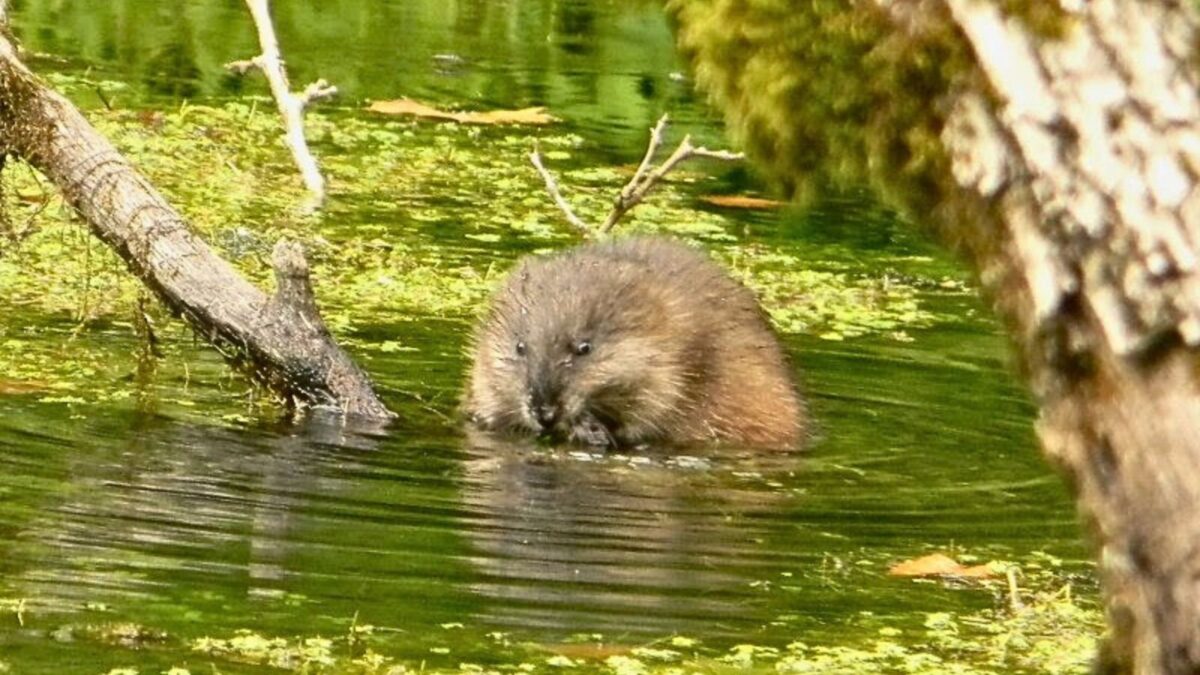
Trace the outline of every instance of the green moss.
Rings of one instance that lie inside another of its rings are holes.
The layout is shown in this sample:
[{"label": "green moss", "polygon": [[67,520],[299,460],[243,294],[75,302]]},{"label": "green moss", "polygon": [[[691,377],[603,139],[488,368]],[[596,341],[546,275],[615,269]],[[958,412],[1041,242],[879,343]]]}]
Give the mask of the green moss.
[{"label": "green moss", "polygon": [[1038,0],[1002,0],[1001,7],[1007,15],[1019,18],[1037,34],[1049,38],[1058,38],[1064,35],[1075,19],[1057,3],[1042,2]]},{"label": "green moss", "polygon": [[668,7],[677,24],[679,44],[694,66],[698,83],[725,113],[728,125],[758,166],[763,167],[793,195],[808,196],[828,185],[872,185],[897,204],[922,214],[939,201],[947,161],[939,141],[944,119],[944,97],[971,73],[969,53],[948,22],[932,19],[899,31],[876,2],[824,0],[669,0]]}]

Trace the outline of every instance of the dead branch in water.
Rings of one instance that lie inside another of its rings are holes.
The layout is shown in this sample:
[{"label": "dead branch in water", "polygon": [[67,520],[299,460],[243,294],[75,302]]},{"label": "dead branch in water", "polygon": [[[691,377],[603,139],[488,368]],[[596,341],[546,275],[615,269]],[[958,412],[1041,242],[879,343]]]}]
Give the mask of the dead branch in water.
[{"label": "dead branch in water", "polygon": [[376,396],[368,378],[334,342],[316,310],[307,276],[307,265],[298,246],[282,242],[276,248],[274,262],[280,290],[270,299],[190,231],[186,222],[70,102],[41,83],[19,59],[14,44],[0,30],[0,151],[25,161],[43,173],[88,224],[94,234],[110,246],[160,299],[230,360],[298,406],[335,409],[351,416],[380,420],[395,417]]},{"label": "dead branch in water", "polygon": [[530,160],[544,180],[548,192],[555,203],[563,212],[569,223],[577,229],[585,237],[590,236],[594,229],[575,214],[573,209],[561,193],[556,180],[553,176],[544,166],[539,149],[535,143],[534,149],[530,154]]},{"label": "dead branch in water", "polygon": [[314,102],[330,98],[337,93],[337,88],[322,79],[313,82],[298,94],[291,91],[278,42],[270,15],[269,0],[245,0],[254,20],[261,48],[261,54],[251,59],[236,61],[226,64],[226,68],[240,76],[253,69],[261,70],[267,79],[272,93],[285,124],[286,140],[306,186],[310,193],[310,198],[303,208],[306,213],[320,209],[325,199],[325,180],[308,146],[304,131],[303,116],[306,108]]},{"label": "dead branch in water", "polygon": [[556,180],[543,164],[540,152],[536,145],[530,155],[530,160],[545,182],[547,191],[570,223],[586,237],[602,236],[608,234],[624,215],[642,201],[649,192],[673,169],[684,161],[695,158],[707,158],[725,161],[741,160],[744,154],[720,150],[715,151],[692,145],[690,135],[686,135],[669,158],[656,168],[652,168],[655,156],[662,145],[665,131],[669,120],[665,113],[650,131],[650,138],[645,155],[631,179],[616,196],[612,209],[599,227],[590,225],[577,216],[567,200],[562,196]]}]

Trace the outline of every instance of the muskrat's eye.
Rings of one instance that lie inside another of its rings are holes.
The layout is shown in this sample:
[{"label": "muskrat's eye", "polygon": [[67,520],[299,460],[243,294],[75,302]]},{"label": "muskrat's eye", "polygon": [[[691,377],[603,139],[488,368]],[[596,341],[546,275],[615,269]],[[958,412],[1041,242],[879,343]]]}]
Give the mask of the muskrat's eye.
[{"label": "muskrat's eye", "polygon": [[527,344],[523,341],[517,341],[515,348],[516,353],[520,356],[524,356],[527,352]]},{"label": "muskrat's eye", "polygon": [[592,352],[592,344],[588,341],[582,341],[575,344],[573,351],[576,355],[583,356]]}]

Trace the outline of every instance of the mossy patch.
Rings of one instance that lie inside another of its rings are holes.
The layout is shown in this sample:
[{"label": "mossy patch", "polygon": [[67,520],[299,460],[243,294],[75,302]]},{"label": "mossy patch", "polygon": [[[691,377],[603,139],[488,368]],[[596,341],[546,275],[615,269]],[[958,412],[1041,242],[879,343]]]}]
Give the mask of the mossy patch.
[{"label": "mossy patch", "polygon": [[919,215],[923,224],[948,188],[948,159],[940,141],[949,91],[976,76],[970,54],[943,8],[921,8],[923,16],[898,29],[891,10],[876,3],[823,0],[671,0],[666,4],[677,24],[678,44],[694,66],[697,82],[725,114],[729,126],[754,161],[793,195],[808,197],[831,185],[872,186],[892,204]]}]

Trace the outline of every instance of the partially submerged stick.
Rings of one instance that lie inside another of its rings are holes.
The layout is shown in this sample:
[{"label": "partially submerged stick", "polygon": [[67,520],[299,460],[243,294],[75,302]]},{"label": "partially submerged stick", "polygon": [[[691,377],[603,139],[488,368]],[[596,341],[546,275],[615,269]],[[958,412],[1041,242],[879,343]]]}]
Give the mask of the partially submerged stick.
[{"label": "partially submerged stick", "polygon": [[269,0],[245,0],[254,20],[261,48],[261,54],[251,59],[236,61],[226,64],[226,68],[240,76],[253,69],[261,70],[267,79],[272,93],[285,124],[286,132],[286,141],[300,170],[305,184],[310,193],[310,200],[305,205],[303,210],[310,212],[321,208],[325,199],[325,180],[307,144],[303,120],[304,111],[311,103],[333,97],[338,89],[322,79],[313,82],[298,94],[291,91],[278,42],[270,15]]},{"label": "partially submerged stick", "polygon": [[247,368],[258,379],[298,406],[335,409],[352,416],[374,419],[394,418],[375,394],[368,378],[334,342],[316,311],[307,280],[307,266],[297,246],[282,243],[276,250],[275,263],[280,290],[271,300],[189,230],[186,222],[102,135],[98,133],[69,101],[42,85],[18,58],[14,44],[0,31],[0,152],[24,159],[52,181],[100,239],[107,243],[161,300],[232,361]]},{"label": "partially submerged stick", "polygon": [[744,154],[693,146],[690,135],[685,136],[673,153],[659,167],[653,168],[654,159],[663,143],[665,130],[668,124],[668,115],[664,114],[650,131],[650,138],[645,155],[631,179],[616,196],[613,206],[603,223],[599,227],[590,225],[577,216],[568,202],[562,195],[556,180],[544,166],[539,149],[535,146],[530,155],[530,160],[545,182],[547,191],[570,223],[586,237],[602,236],[608,234],[624,215],[642,201],[649,192],[673,169],[684,161],[695,158],[706,158],[728,161],[743,159]]},{"label": "partially submerged stick", "polygon": [[547,191],[555,203],[563,212],[568,222],[580,232],[583,236],[588,237],[594,232],[594,228],[578,217],[569,203],[562,195],[555,178],[544,166],[539,149],[536,144],[530,155],[530,159],[534,166],[545,181]]}]

